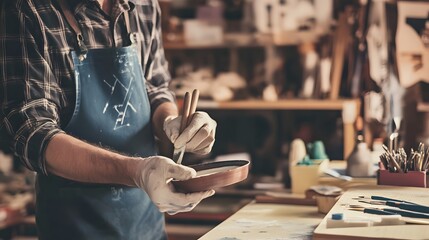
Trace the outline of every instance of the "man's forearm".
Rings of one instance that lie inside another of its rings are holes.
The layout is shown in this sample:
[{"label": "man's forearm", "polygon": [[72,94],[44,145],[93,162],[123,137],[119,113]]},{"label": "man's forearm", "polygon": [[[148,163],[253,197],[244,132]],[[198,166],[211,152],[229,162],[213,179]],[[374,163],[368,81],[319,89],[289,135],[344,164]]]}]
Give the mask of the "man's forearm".
[{"label": "man's forearm", "polygon": [[159,150],[160,150],[160,154],[167,157],[171,157],[173,146],[171,142],[166,135],[163,128],[164,121],[167,117],[172,116],[176,116],[178,115],[178,111],[177,107],[175,103],[167,102],[164,103],[158,106],[153,115],[152,124],[153,122],[154,130],[156,135],[160,141]]},{"label": "man's forearm", "polygon": [[49,143],[45,152],[47,169],[49,173],[54,174],[69,179],[82,182],[95,183],[103,183],[120,184],[134,186],[135,184],[132,178],[135,167],[139,159],[126,156],[97,147],[82,141],[64,133],[59,133],[54,136]]},{"label": "man's forearm", "polygon": [[[132,178],[134,173],[136,164],[139,159],[126,156],[94,146],[64,133],[58,133],[51,139],[45,152],[47,169],[49,173],[54,174],[69,179],[77,181],[93,183],[103,183],[122,184],[131,186],[135,185]],[[175,104],[171,103],[163,103],[157,109],[153,115],[153,122],[154,130],[160,140],[162,145],[160,147],[165,156],[170,157],[171,144],[163,130],[163,123],[166,117],[173,115],[177,117],[177,109]]]}]

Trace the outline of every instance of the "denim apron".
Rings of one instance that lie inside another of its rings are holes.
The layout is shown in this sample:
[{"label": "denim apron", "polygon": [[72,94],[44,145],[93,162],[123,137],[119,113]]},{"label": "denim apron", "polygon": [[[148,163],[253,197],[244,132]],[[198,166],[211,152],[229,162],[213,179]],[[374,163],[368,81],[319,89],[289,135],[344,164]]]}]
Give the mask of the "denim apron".
[{"label": "denim apron", "polygon": [[[143,75],[136,48],[133,44],[127,47],[102,49],[85,49],[80,29],[73,29],[77,33],[79,44],[79,49],[71,52],[74,64],[76,88],[76,100],[75,109],[71,120],[64,130],[69,134],[90,143],[128,155],[144,157],[156,154],[154,138],[151,127],[151,112]],[[152,202],[146,193],[141,189],[118,185],[90,184],[72,181],[52,175],[46,176],[39,174],[37,178],[36,189],[36,217],[40,239],[53,239],[57,240],[66,239],[104,239],[146,239],[150,240],[166,238],[163,214],[158,209]],[[66,19],[73,28],[77,26],[76,20],[69,17],[66,13],[70,14],[67,4],[59,0]],[[128,12],[125,16],[128,32],[129,28]]]}]

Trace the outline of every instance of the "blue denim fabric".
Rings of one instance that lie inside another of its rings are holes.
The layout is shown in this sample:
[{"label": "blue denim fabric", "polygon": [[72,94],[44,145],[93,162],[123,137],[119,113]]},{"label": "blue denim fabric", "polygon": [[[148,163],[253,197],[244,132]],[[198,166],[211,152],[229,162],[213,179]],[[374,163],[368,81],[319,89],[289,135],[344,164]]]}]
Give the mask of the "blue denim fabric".
[{"label": "blue denim fabric", "polygon": [[[75,67],[76,89],[76,102],[74,114],[68,125],[64,130],[71,135],[96,145],[129,155],[144,157],[156,154],[154,137],[151,127],[151,112],[141,65],[139,63],[136,50],[133,46],[123,48],[99,49],[88,50],[86,60],[80,61],[76,52],[72,52]],[[55,176],[38,175],[36,189],[37,194],[36,217],[40,239],[130,239],[166,239],[164,217],[143,190],[124,186],[79,183]]]}]

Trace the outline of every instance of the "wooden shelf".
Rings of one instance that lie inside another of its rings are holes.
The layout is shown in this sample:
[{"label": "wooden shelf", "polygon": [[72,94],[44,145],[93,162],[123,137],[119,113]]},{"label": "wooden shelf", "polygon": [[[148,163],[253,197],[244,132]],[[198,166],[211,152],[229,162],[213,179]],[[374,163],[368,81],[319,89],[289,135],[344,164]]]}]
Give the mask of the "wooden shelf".
[{"label": "wooden shelf", "polygon": [[[325,100],[317,99],[283,99],[276,101],[250,100],[220,102],[199,100],[197,108],[203,110],[222,110],[226,111],[235,110],[309,110],[332,111],[341,111],[343,118],[343,126],[344,136],[343,140],[344,144],[344,152],[343,157],[346,158],[352,151],[354,146],[355,130],[353,125],[357,114],[359,113],[360,107],[360,99],[340,99],[336,100],[324,99]],[[181,105],[182,99],[178,99],[179,105]]]},{"label": "wooden shelf", "polygon": [[275,34],[264,34],[256,33],[258,34],[244,33],[229,33],[224,35],[224,40],[222,43],[210,44],[199,44],[189,43],[181,41],[179,42],[173,42],[164,40],[164,49],[169,50],[199,49],[235,48],[260,47],[270,45],[281,46],[285,46],[298,45],[304,43],[312,42],[316,42],[319,38],[320,34],[313,31],[292,31],[290,32],[286,32]]},{"label": "wooden shelf", "polygon": [[276,101],[250,100],[220,102],[208,101],[200,100],[198,104],[198,109],[208,109],[231,110],[339,110],[343,110],[344,104],[347,103],[354,103],[359,104],[359,100],[355,99],[326,100],[311,99],[284,99]]}]

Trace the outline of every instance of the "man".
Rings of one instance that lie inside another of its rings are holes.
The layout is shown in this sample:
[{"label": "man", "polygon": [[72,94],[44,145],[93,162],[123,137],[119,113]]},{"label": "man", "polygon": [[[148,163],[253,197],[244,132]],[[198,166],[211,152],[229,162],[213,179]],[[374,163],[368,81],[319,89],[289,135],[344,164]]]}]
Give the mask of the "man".
[{"label": "man", "polygon": [[183,133],[179,134],[180,117],[174,102],[174,95],[168,90],[169,76],[161,40],[159,3],[149,0],[3,0],[0,15],[0,83],[1,114],[0,139],[28,168],[37,172],[36,195],[36,217],[40,239],[165,239],[163,212],[172,214],[193,209],[201,200],[214,194],[212,191],[185,194],[176,192],[169,181],[173,179],[182,180],[195,176],[195,170],[174,163],[171,159],[157,155],[154,142],[154,135],[164,142],[171,141],[177,148],[186,144],[186,150],[202,154],[208,154],[213,146],[216,124],[206,113],[197,112]]}]

